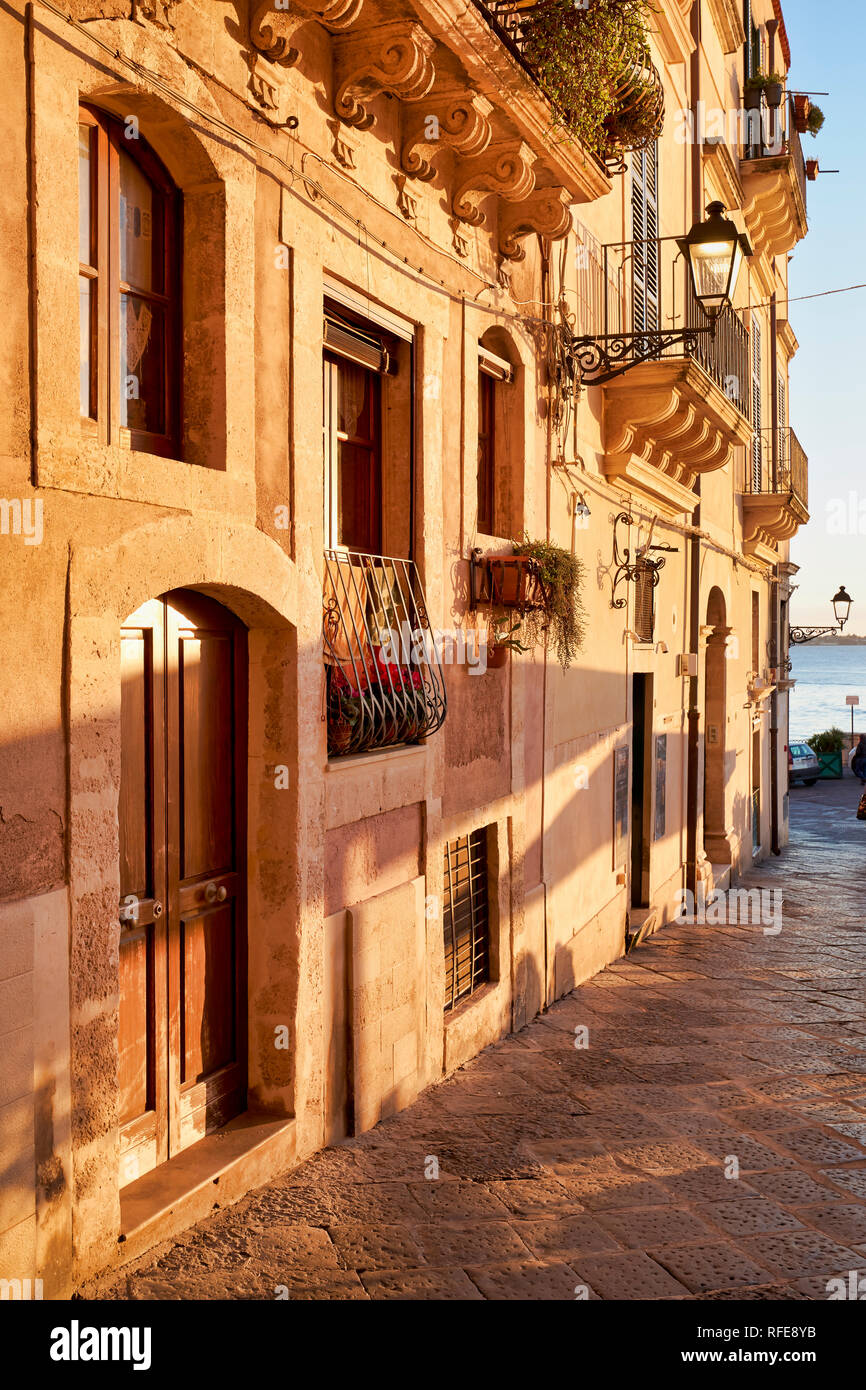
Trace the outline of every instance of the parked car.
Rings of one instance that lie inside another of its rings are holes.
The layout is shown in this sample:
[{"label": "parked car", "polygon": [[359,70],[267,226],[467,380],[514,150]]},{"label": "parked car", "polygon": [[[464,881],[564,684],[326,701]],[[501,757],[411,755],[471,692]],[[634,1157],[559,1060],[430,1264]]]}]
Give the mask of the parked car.
[{"label": "parked car", "polygon": [[788,753],[789,785],[803,783],[809,787],[814,786],[820,776],[820,764],[816,753],[806,742],[797,742],[789,745]]}]

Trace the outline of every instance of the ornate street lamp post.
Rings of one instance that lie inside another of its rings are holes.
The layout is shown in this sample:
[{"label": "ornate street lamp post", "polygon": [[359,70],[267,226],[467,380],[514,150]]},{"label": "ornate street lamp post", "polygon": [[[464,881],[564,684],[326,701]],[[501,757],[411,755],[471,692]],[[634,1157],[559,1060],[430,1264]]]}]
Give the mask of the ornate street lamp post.
[{"label": "ornate street lamp post", "polygon": [[841,632],[847,623],[853,599],[841,585],[832,602],[836,623],[831,626],[792,626],[789,632],[789,645],[805,644],[822,636],[831,635],[837,631]]}]

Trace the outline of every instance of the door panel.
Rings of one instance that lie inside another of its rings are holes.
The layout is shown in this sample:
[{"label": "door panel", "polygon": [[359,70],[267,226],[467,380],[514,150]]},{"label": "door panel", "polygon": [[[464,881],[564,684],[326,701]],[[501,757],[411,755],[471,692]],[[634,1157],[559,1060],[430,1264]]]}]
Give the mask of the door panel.
[{"label": "door panel", "polygon": [[122,637],[120,848],[121,852],[121,906],[119,1046],[122,1182],[133,1179],[238,1113],[246,1104],[246,950],[244,860],[246,749],[246,632],[241,623],[213,600],[180,591],[145,605],[124,626]]}]

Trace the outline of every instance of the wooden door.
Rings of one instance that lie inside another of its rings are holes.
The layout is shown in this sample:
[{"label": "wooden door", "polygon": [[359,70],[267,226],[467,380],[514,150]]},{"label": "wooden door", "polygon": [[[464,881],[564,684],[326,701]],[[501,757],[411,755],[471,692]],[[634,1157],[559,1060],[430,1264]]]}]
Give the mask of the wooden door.
[{"label": "wooden door", "polygon": [[119,1056],[121,1183],[129,1182],[210,1132],[246,1107],[246,1020],[245,783],[247,710],[245,629],[225,608],[199,594],[178,591],[143,605],[125,624],[121,636],[122,661],[120,838],[121,894]]}]

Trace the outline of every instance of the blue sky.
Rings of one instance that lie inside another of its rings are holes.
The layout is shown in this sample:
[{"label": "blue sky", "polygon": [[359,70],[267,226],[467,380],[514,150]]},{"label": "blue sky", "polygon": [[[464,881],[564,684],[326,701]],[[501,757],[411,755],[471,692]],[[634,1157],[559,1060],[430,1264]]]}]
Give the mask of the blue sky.
[{"label": "blue sky", "polygon": [[[792,543],[792,560],[801,567],[791,605],[791,621],[821,623],[831,620],[830,597],[843,582],[855,600],[848,631],[866,634],[866,386],[861,362],[866,352],[866,289],[845,295],[791,304],[790,319],[801,346],[791,369],[790,423],[810,458],[810,523]],[[866,141],[864,137],[866,6],[861,0],[782,0],[792,54],[791,89],[831,93],[816,99],[827,117],[819,137],[802,136],[807,157],[817,156],[822,166],[842,171],[808,184],[809,236],[795,248],[790,264],[790,296],[794,297],[866,281]]]}]

